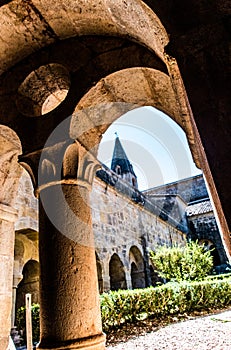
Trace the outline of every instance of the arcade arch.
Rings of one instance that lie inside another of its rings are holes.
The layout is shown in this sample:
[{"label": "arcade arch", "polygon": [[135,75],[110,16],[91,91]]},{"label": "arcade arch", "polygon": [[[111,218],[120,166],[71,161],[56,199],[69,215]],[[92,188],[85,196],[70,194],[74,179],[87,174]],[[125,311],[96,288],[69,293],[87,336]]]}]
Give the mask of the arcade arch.
[{"label": "arcade arch", "polygon": [[143,257],[140,251],[136,246],[132,246],[130,249],[129,253],[129,257],[131,276],[132,287],[133,289],[140,288],[145,288],[145,277],[144,264]]},{"label": "arcade arch", "polygon": [[39,301],[39,262],[35,260],[30,260],[24,265],[22,273],[23,277],[22,281],[20,282],[17,289],[16,306],[16,311],[20,307],[25,305],[25,294],[29,292],[32,296],[32,303],[38,303]]},{"label": "arcade arch", "polygon": [[214,243],[210,240],[206,239],[201,239],[200,241],[199,239],[199,244],[203,245],[206,250],[210,251],[211,254],[213,258],[213,265],[215,266],[219,266],[221,263],[221,261],[218,250]]},{"label": "arcade arch", "polygon": [[115,253],[114,253],[111,258],[109,264],[110,287],[110,290],[116,290],[123,289],[127,289],[127,284],[125,275],[125,271],[124,266],[121,260],[117,254]]}]

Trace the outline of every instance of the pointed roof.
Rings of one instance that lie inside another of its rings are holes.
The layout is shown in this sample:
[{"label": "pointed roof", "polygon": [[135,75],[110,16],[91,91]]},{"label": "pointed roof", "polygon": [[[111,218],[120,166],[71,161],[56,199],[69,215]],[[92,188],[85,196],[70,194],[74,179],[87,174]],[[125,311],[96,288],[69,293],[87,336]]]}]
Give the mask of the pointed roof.
[{"label": "pointed roof", "polygon": [[116,172],[117,165],[118,166],[120,167],[121,175],[125,174],[126,173],[131,173],[136,177],[132,166],[123,148],[118,136],[117,135],[115,142],[115,143],[112,160],[111,165],[111,170],[112,170]]}]

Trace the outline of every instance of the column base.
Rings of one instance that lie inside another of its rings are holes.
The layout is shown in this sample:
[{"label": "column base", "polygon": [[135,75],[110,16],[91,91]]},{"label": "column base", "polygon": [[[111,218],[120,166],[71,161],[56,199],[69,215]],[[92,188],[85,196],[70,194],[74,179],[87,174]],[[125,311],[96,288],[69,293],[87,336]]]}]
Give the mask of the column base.
[{"label": "column base", "polygon": [[106,337],[104,333],[101,334],[96,336],[94,336],[80,339],[72,340],[64,342],[60,342],[55,344],[55,342],[49,343],[45,341],[41,341],[38,345],[37,348],[40,350],[82,350],[80,349],[89,350],[103,350],[107,349],[105,347]]}]

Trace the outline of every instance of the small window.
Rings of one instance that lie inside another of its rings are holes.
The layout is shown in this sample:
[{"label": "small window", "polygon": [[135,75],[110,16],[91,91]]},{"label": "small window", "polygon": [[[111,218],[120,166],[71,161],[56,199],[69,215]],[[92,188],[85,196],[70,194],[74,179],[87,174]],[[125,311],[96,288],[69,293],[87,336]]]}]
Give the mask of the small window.
[{"label": "small window", "polygon": [[115,172],[119,175],[121,175],[121,168],[118,164],[115,169]]}]

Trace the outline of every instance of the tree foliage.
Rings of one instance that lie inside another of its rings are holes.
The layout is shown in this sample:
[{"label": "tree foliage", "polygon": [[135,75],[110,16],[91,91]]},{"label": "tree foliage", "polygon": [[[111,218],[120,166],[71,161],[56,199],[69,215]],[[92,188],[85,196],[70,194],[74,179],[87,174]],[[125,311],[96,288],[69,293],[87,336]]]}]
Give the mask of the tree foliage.
[{"label": "tree foliage", "polygon": [[165,279],[169,281],[199,281],[204,279],[210,272],[212,268],[213,264],[213,259],[210,251],[206,250],[203,245],[200,245],[196,242],[190,241],[184,246],[176,246],[176,245],[172,247],[162,246],[157,247],[156,251],[150,251],[150,257],[160,276]]}]

